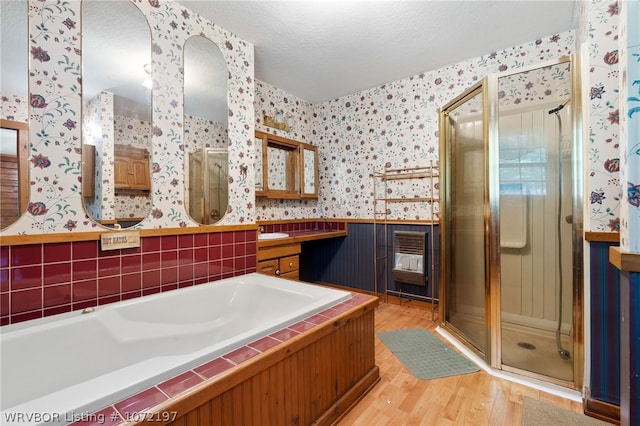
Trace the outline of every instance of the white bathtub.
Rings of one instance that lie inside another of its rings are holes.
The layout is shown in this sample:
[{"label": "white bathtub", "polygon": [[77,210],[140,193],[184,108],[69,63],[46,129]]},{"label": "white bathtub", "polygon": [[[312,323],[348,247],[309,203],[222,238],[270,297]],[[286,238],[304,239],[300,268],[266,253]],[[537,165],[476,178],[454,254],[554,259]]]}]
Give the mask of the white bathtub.
[{"label": "white bathtub", "polygon": [[[82,314],[78,311],[25,322],[0,328],[1,381],[0,398],[3,424],[38,424],[37,414],[49,425],[95,411],[196,366],[350,298],[350,293],[254,273],[201,285],[98,307],[91,313]],[[7,420],[11,417],[22,413],[21,421],[13,423]],[[30,412],[32,421],[24,420]]]}]

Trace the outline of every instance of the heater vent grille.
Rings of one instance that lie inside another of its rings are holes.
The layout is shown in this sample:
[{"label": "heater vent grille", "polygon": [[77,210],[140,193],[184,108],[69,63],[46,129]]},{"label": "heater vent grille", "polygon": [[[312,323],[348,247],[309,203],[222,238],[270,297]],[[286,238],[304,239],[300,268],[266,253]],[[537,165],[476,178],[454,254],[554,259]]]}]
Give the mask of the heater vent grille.
[{"label": "heater vent grille", "polygon": [[424,253],[425,238],[423,233],[396,233],[396,252],[411,254],[423,255]]},{"label": "heater vent grille", "polygon": [[420,232],[396,231],[394,234],[394,261],[393,276],[395,281],[405,283],[423,286],[427,284],[426,279],[426,233]]}]

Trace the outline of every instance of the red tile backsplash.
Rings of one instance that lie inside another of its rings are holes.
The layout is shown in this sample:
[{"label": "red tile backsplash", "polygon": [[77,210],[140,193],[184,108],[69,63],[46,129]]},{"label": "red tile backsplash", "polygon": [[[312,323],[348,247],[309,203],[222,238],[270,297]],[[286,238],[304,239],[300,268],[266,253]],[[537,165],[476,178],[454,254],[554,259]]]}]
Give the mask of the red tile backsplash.
[{"label": "red tile backsplash", "polygon": [[15,291],[11,291],[10,295],[11,315],[30,311],[41,310],[43,307],[42,292],[42,288],[32,289]]},{"label": "red tile backsplash", "polygon": [[93,259],[75,261],[75,259],[72,263],[72,280],[75,281],[80,280],[95,279],[97,276],[97,259]]},{"label": "red tile backsplash", "polygon": [[162,251],[169,250],[174,250],[178,248],[178,239],[176,235],[170,235],[166,236],[162,236],[161,239],[161,249]]},{"label": "red tile backsplash", "polygon": [[72,302],[79,302],[88,300],[97,299],[97,279],[89,279],[91,280],[75,281],[72,284]]},{"label": "red tile backsplash", "polygon": [[24,266],[11,268],[11,291],[30,288],[39,287],[42,285],[42,265],[32,265],[30,266]]},{"label": "red tile backsplash", "polygon": [[43,299],[44,301],[44,307],[47,308],[53,307],[61,305],[71,305],[71,284],[67,283],[67,284],[56,285],[48,286],[44,287]]},{"label": "red tile backsplash", "polygon": [[161,249],[161,237],[146,237],[148,238],[143,238],[141,242],[142,251],[146,253],[151,252],[160,251]]},{"label": "red tile backsplash", "polygon": [[97,257],[98,251],[98,241],[82,241],[78,242],[71,242],[72,256],[73,260],[76,261],[82,259],[93,259]]},{"label": "red tile backsplash", "polygon": [[71,261],[59,263],[46,263],[43,265],[44,271],[43,279],[45,285],[50,285],[54,284],[67,283],[71,282]]},{"label": "red tile backsplash", "polygon": [[9,247],[0,247],[0,268],[4,268],[9,267],[10,262],[9,257]]},{"label": "red tile backsplash", "polygon": [[104,257],[98,259],[98,276],[101,277],[111,276],[115,275],[119,275],[121,271],[121,261],[120,257]]},{"label": "red tile backsplash", "polygon": [[44,257],[44,263],[65,262],[70,262],[71,258],[71,245],[68,243],[53,243],[44,245],[43,251]]},{"label": "red tile backsplash", "polygon": [[16,247],[12,250],[11,257],[11,265],[14,266],[34,265],[42,263],[42,245],[27,245],[23,246]]},{"label": "red tile backsplash", "polygon": [[[256,245],[257,233],[253,230],[181,235],[141,237],[141,247],[123,250],[101,251],[99,241],[64,242],[0,247],[0,316],[0,324],[14,323],[30,319],[121,300],[161,291],[170,291],[181,287],[244,274],[256,271]],[[297,230],[318,229],[344,230],[344,223],[317,221],[313,222],[266,225],[265,232],[284,232]]]},{"label": "red tile backsplash", "polygon": [[[92,306],[114,302],[157,292],[173,290],[182,287],[249,273],[256,271],[256,231],[248,230],[197,234],[141,237],[141,247],[123,250],[101,251],[99,241],[68,242],[0,247],[0,324],[4,325]],[[241,247],[234,251],[235,244]]]}]

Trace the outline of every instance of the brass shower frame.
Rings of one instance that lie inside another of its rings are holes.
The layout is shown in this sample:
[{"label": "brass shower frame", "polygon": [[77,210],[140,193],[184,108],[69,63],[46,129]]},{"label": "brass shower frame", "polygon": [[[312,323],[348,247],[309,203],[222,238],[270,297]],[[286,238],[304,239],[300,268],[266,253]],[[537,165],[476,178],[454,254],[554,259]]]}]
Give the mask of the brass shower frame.
[{"label": "brass shower frame", "polygon": [[[584,379],[584,301],[583,214],[584,208],[583,159],[582,83],[583,55],[579,52],[575,54],[537,64],[487,76],[448,103],[440,109],[441,209],[440,219],[441,267],[440,293],[442,309],[440,325],[493,368],[511,372],[578,390],[582,390]],[[572,196],[573,222],[572,226],[573,274],[572,288],[573,296],[573,382],[568,382],[508,366],[502,364],[501,339],[500,260],[499,213],[499,169],[490,165],[498,163],[499,147],[498,120],[498,79],[508,76],[568,62],[571,66],[572,168]],[[447,221],[451,207],[451,161],[447,147],[451,129],[448,125],[448,113],[479,93],[483,93],[484,181],[484,200],[485,300],[485,352],[473,345],[462,332],[447,322],[449,306],[447,284],[450,274],[448,256],[451,245]]]}]

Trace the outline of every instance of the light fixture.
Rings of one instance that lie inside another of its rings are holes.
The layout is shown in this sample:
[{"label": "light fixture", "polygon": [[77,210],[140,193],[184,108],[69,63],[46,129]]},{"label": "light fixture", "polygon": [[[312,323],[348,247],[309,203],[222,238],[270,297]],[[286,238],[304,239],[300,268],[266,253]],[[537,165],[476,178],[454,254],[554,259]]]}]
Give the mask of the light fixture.
[{"label": "light fixture", "polygon": [[263,117],[263,124],[266,126],[285,131],[290,132],[293,126],[294,122],[293,116],[291,114],[287,114],[285,118],[283,110],[276,110],[275,115],[271,116],[265,114]]},{"label": "light fixture", "polygon": [[151,90],[153,86],[153,82],[151,78],[151,72],[150,65],[152,65],[148,63],[143,66],[146,76],[144,80],[141,84],[144,87],[150,90]]}]

